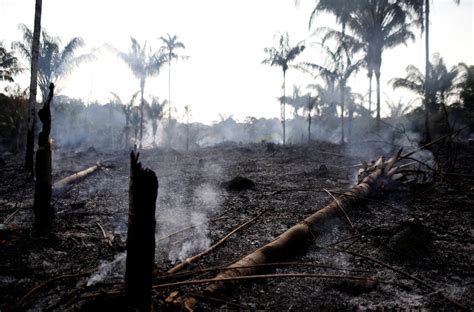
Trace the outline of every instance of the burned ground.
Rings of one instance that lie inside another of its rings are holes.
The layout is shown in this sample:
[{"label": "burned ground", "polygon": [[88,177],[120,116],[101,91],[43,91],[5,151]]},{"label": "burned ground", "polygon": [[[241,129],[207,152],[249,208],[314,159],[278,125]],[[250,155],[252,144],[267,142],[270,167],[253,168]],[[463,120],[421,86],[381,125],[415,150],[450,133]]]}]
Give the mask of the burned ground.
[{"label": "burned ground", "polygon": [[[269,267],[265,273],[277,274],[296,273],[329,275],[333,277],[292,277],[251,280],[236,286],[218,300],[201,295],[205,285],[185,286],[154,290],[153,301],[156,310],[181,308],[165,301],[173,291],[195,295],[198,310],[232,309],[303,310],[364,310],[409,308],[435,310],[456,310],[455,301],[466,307],[473,305],[473,189],[474,150],[473,146],[460,146],[456,151],[456,163],[450,163],[449,172],[429,183],[410,188],[393,190],[364,202],[350,217],[354,227],[341,215],[304,253],[289,255],[284,264]],[[183,280],[213,278],[219,271],[199,272],[203,269],[226,266],[268,242],[332,200],[326,190],[335,196],[355,184],[355,167],[366,155],[348,154],[338,146],[324,143],[316,143],[310,146],[277,147],[270,152],[264,144],[219,146],[186,153],[158,150],[141,151],[141,162],[156,172],[160,183],[157,207],[156,277],[153,285]],[[0,310],[89,310],[93,308],[110,309],[118,307],[122,297],[128,203],[129,155],[125,152],[107,154],[92,149],[81,153],[55,151],[53,181],[105,160],[109,165],[52,198],[56,214],[53,232],[47,237],[38,237],[32,230],[33,217],[32,208],[34,183],[26,180],[22,170],[21,157],[5,156],[5,164],[1,164],[0,185]],[[207,248],[237,227],[260,214],[256,220],[236,233],[223,244],[188,268],[193,274],[180,278],[163,277],[164,272],[181,260]],[[224,187],[236,177],[244,177],[254,182],[254,186],[244,190],[229,190]],[[399,271],[394,270],[359,255],[375,259]],[[447,157],[438,156],[439,162],[444,164]],[[352,281],[347,276],[363,277]],[[418,278],[418,282],[405,274]]]}]

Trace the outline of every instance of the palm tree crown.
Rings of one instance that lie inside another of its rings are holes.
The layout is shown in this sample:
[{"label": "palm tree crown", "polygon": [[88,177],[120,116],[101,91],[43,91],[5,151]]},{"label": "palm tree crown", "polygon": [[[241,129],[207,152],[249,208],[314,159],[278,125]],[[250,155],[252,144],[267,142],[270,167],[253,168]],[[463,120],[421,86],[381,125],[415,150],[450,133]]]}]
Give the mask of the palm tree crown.
[{"label": "palm tree crown", "polygon": [[[46,31],[42,31],[42,36],[39,49],[38,70],[38,84],[43,98],[46,98],[49,91],[49,84],[54,82],[55,88],[55,92],[59,93],[61,81],[70,74],[80,65],[84,62],[90,61],[95,58],[93,54],[85,54],[78,56],[75,55],[78,49],[85,45],[84,39],[77,37],[73,37],[61,50],[61,39],[50,35]],[[32,58],[31,49],[33,38],[33,33],[26,25],[20,24],[20,28],[23,33],[23,42],[16,41],[13,46],[30,62]]]},{"label": "palm tree crown", "polygon": [[0,81],[4,80],[5,81],[13,82],[13,76],[21,71],[21,68],[19,67],[18,60],[13,54],[12,52],[8,52],[4,46],[3,47],[3,42],[0,41]]}]

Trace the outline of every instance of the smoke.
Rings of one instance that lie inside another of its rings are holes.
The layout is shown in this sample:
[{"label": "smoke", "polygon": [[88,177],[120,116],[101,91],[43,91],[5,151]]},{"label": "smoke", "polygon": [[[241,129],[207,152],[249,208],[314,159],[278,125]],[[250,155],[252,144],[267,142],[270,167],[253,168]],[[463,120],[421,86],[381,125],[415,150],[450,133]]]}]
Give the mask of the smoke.
[{"label": "smoke", "polygon": [[122,252],[124,253],[117,254],[113,260],[109,262],[105,261],[99,265],[98,272],[93,275],[88,279],[87,284],[88,287],[104,281],[106,278],[110,278],[114,277],[119,278],[123,278],[125,272],[126,252]]},{"label": "smoke", "polygon": [[[160,210],[157,215],[157,249],[158,255],[166,254],[168,259],[172,262],[181,261],[192,255],[208,248],[212,242],[209,236],[209,223],[211,216],[216,215],[220,209],[223,201],[222,192],[212,185],[208,183],[203,183],[196,188],[192,193],[187,195],[161,199],[159,204]],[[209,167],[212,169],[206,173],[212,176],[220,171],[219,167]],[[162,193],[166,193],[166,179],[160,187]]]}]

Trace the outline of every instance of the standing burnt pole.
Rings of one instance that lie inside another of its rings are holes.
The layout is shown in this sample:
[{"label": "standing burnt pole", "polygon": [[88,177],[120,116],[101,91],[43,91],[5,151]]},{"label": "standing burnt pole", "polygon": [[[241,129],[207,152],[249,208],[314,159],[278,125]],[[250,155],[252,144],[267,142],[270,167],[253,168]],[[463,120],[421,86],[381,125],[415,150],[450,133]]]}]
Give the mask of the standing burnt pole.
[{"label": "standing burnt pole", "polygon": [[129,191],[129,208],[127,252],[125,280],[126,286],[126,296],[130,307],[142,311],[149,311],[151,307],[151,290],[153,274],[155,247],[155,217],[156,201],[158,193],[158,181],[156,175],[152,170],[142,168],[141,162],[138,162],[139,154],[132,151],[130,156],[131,160],[131,167]]},{"label": "standing burnt pole", "polygon": [[42,130],[39,134],[38,139],[38,149],[36,155],[36,162],[35,171],[36,177],[35,186],[34,203],[33,208],[35,216],[35,230],[39,233],[43,233],[49,231],[51,228],[54,212],[51,206],[52,182],[52,167],[51,144],[49,138],[51,130],[51,114],[50,105],[53,97],[54,85],[52,82],[49,87],[49,94],[47,99],[43,106],[38,112],[38,116],[42,124]]}]

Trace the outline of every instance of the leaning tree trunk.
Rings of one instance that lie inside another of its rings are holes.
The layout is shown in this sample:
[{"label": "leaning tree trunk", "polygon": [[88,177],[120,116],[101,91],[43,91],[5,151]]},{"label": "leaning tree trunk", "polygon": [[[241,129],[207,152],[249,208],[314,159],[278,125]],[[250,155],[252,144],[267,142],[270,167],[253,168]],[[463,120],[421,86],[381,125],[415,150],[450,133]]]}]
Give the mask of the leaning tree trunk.
[{"label": "leaning tree trunk", "polygon": [[36,155],[36,175],[34,201],[33,209],[35,216],[35,228],[37,232],[42,233],[49,231],[51,228],[54,212],[51,206],[52,184],[52,169],[51,146],[49,138],[51,130],[51,117],[50,104],[53,96],[54,86],[51,82],[48,98],[44,104],[43,108],[39,110],[38,115],[42,124],[42,130],[39,134],[38,139],[38,149]]},{"label": "leaning tree trunk", "polygon": [[31,73],[30,86],[29,103],[28,124],[26,145],[25,166],[26,171],[32,175],[34,172],[34,145],[35,141],[34,136],[36,120],[36,106],[37,84],[39,49],[39,45],[41,29],[42,0],[36,0],[35,9],[34,29],[33,34],[31,57]]},{"label": "leaning tree trunk", "polygon": [[381,157],[376,164],[359,174],[359,183],[348,192],[333,201],[328,205],[289,229],[273,241],[249,254],[228,267],[214,278],[215,282],[206,288],[206,293],[212,295],[222,292],[235,282],[225,282],[221,280],[224,279],[257,274],[262,268],[261,264],[277,262],[305,249],[311,242],[325,231],[332,223],[334,219],[344,217],[346,213],[352,210],[366,198],[381,188],[387,187],[393,181],[401,178],[403,174],[397,173],[398,168],[393,168],[396,161],[400,159],[401,150],[397,155],[385,162]]},{"label": "leaning tree trunk", "polygon": [[126,295],[128,302],[131,307],[140,311],[150,310],[151,304],[151,288],[153,277],[155,247],[155,216],[156,202],[158,191],[158,181],[154,172],[149,169],[144,169],[138,161],[139,153],[136,154],[132,151],[130,156],[131,160],[131,167],[129,191],[129,212],[128,227],[127,250],[126,268],[125,279]]}]

